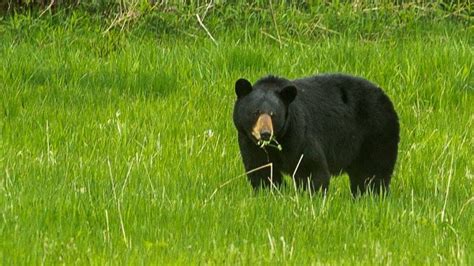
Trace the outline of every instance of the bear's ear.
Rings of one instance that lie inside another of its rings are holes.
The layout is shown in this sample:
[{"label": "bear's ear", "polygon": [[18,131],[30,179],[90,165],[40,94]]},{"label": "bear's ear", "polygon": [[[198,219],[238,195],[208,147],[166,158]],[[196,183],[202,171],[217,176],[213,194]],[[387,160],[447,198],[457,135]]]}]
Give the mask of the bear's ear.
[{"label": "bear's ear", "polygon": [[252,86],[250,82],[248,80],[242,78],[238,80],[237,80],[235,84],[235,91],[238,98],[240,98],[245,96],[249,94],[252,90]]},{"label": "bear's ear", "polygon": [[294,85],[290,85],[285,87],[279,92],[281,98],[286,105],[289,105],[295,98],[297,94],[297,89]]}]

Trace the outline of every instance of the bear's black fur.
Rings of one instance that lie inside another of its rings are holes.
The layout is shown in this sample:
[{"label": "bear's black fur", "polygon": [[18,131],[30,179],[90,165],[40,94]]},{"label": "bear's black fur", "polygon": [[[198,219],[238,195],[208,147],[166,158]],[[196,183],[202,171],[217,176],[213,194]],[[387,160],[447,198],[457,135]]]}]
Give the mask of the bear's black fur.
[{"label": "bear's black fur", "polygon": [[[247,172],[271,162],[273,172],[267,167],[248,174],[249,181],[255,189],[273,184],[279,186],[282,182],[282,172],[294,176],[299,187],[326,191],[329,185],[330,175],[336,175],[346,171],[350,177],[351,191],[354,196],[361,194],[369,189],[378,194],[388,192],[391,178],[397,157],[399,137],[399,124],[397,115],[391,102],[384,92],[377,86],[362,78],[341,74],[325,74],[293,80],[271,76],[260,79],[252,86],[250,82],[244,79],[239,79],[234,86],[237,97],[234,108],[233,119],[238,132],[238,141],[245,169]],[[281,145],[281,150],[272,145],[261,148],[257,143],[271,138]]]}]

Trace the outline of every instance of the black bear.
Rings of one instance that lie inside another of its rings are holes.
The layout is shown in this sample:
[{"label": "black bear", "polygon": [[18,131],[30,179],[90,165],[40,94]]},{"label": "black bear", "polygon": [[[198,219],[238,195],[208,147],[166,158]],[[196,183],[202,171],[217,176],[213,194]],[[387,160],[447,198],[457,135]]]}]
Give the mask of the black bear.
[{"label": "black bear", "polygon": [[[397,115],[389,98],[380,88],[365,79],[342,74],[326,74],[293,80],[272,76],[262,78],[253,85],[246,79],[238,79],[235,84],[236,99],[233,115],[233,120],[238,132],[238,141],[243,162],[249,180],[254,189],[273,185],[278,186],[283,183],[282,172],[294,176],[296,184],[301,188],[326,192],[328,188],[331,176],[345,172],[349,174],[351,191],[354,196],[362,194],[368,190],[378,194],[389,192],[390,181],[397,157],[399,138],[399,124]],[[257,171],[253,170],[272,162],[272,167],[265,167]]]}]

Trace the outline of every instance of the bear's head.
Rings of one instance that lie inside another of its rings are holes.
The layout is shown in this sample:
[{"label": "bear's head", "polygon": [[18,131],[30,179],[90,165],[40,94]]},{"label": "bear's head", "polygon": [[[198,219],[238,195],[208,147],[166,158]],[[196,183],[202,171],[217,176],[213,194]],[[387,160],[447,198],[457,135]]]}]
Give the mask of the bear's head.
[{"label": "bear's head", "polygon": [[269,141],[284,135],[286,128],[289,108],[297,94],[297,88],[288,80],[271,76],[257,81],[253,86],[247,79],[238,79],[235,84],[235,91],[237,98],[234,108],[234,123],[239,132],[245,134],[257,144],[263,141]]}]

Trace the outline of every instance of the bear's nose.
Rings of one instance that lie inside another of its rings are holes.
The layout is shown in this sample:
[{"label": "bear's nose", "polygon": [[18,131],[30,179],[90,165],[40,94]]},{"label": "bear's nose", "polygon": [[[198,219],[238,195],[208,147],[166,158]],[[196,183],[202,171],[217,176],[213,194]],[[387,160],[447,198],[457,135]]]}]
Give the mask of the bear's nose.
[{"label": "bear's nose", "polygon": [[268,130],[263,130],[260,134],[262,140],[267,141],[269,141],[271,139],[271,135],[272,135],[270,131]]}]

